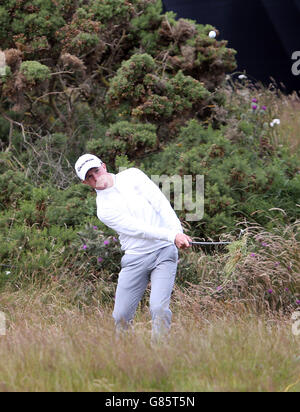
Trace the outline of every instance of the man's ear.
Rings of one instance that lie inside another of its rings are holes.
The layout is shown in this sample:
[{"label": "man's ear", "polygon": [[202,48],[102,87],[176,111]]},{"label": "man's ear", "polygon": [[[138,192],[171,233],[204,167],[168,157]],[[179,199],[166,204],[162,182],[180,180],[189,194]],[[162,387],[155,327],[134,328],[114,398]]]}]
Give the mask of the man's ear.
[{"label": "man's ear", "polygon": [[101,165],[106,172],[107,172],[107,167],[105,163],[101,163],[103,164]]}]

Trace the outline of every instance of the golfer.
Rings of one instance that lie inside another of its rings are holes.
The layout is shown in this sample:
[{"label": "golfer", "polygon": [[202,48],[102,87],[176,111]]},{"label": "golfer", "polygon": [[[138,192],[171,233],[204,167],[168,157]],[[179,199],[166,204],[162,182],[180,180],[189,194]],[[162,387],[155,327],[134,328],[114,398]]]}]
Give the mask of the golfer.
[{"label": "golfer", "polygon": [[150,309],[152,320],[152,339],[156,340],[162,337],[170,329],[172,314],[169,307],[178,264],[178,249],[190,248],[191,238],[183,233],[181,224],[169,202],[158,187],[143,172],[136,168],[131,168],[116,174],[108,173],[106,165],[96,156],[87,153],[77,160],[75,167],[77,175],[83,183],[96,190],[97,215],[100,221],[118,233],[121,245],[121,249],[125,252],[121,260],[121,269],[118,280],[113,315],[117,331],[125,330],[132,321],[139,303],[143,296],[149,282],[151,281]]}]

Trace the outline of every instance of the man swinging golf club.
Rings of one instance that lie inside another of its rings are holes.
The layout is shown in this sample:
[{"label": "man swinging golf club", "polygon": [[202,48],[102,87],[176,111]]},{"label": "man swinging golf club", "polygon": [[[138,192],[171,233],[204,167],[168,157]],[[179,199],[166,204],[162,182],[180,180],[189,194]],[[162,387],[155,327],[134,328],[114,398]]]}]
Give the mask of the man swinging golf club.
[{"label": "man swinging golf club", "polygon": [[169,306],[178,264],[178,249],[183,249],[191,247],[191,238],[184,233],[180,222],[169,202],[158,187],[143,172],[136,168],[130,168],[115,175],[108,172],[105,164],[96,156],[86,153],[77,160],[75,167],[77,175],[83,183],[96,190],[97,215],[100,221],[118,233],[122,249],[125,253],[121,260],[121,271],[119,275],[113,314],[117,331],[125,330],[133,319],[138,305],[143,296],[149,281],[151,281],[150,309],[152,320],[152,339],[155,341],[162,337],[170,329],[172,314]]}]

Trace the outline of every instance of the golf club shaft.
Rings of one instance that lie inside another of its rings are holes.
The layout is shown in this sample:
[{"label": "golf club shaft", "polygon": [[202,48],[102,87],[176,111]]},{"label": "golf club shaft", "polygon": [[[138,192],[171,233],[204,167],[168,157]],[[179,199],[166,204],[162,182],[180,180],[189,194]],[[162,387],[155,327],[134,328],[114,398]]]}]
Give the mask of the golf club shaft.
[{"label": "golf club shaft", "polygon": [[232,243],[230,242],[193,242],[195,241],[189,243],[192,245],[227,245]]}]

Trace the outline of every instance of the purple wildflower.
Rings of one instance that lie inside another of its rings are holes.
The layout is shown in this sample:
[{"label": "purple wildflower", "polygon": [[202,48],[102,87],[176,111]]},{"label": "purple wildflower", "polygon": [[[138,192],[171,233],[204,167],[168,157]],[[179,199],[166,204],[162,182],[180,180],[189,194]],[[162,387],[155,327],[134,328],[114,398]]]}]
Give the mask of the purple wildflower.
[{"label": "purple wildflower", "polygon": [[113,236],[113,241],[115,242],[119,241],[114,237]]},{"label": "purple wildflower", "polygon": [[85,243],[82,247],[83,250],[86,250],[87,249],[87,245]]},{"label": "purple wildflower", "polygon": [[93,226],[94,231],[95,230],[98,230],[98,227],[97,226]]},{"label": "purple wildflower", "polygon": [[109,243],[109,240],[105,240],[103,243],[105,244],[103,245],[109,245],[110,241]]},{"label": "purple wildflower", "polygon": [[284,291],[289,292],[289,289],[287,288],[284,289],[286,290]]},{"label": "purple wildflower", "polygon": [[268,291],[269,294],[272,294],[273,292],[272,288],[271,290],[270,288]]},{"label": "purple wildflower", "polygon": [[222,289],[222,286],[218,286],[216,290],[219,291],[223,290]]},{"label": "purple wildflower", "polygon": [[257,103],[259,101],[255,98],[253,98],[252,101],[253,103]]},{"label": "purple wildflower", "polygon": [[261,109],[261,110],[266,111],[267,109],[267,107],[266,106],[262,106]]},{"label": "purple wildflower", "polygon": [[298,305],[300,305],[300,300],[297,300],[296,303]]},{"label": "purple wildflower", "polygon": [[262,242],[262,246],[264,247],[268,247],[270,245],[266,244],[268,243]]},{"label": "purple wildflower", "polygon": [[255,253],[251,253],[250,257],[251,256],[252,257],[256,257],[256,254]]},{"label": "purple wildflower", "polygon": [[100,264],[103,260],[104,259],[100,257],[97,259]]},{"label": "purple wildflower", "polygon": [[252,107],[252,108],[254,111],[257,110],[257,105],[253,104]]}]

